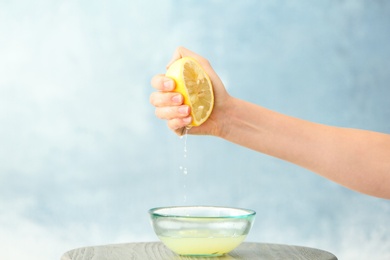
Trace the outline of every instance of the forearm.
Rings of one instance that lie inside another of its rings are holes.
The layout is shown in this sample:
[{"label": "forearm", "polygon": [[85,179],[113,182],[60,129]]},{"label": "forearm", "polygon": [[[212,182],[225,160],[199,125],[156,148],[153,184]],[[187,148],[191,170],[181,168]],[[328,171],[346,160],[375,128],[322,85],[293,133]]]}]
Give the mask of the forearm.
[{"label": "forearm", "polygon": [[224,118],[225,131],[221,131],[221,137],[229,141],[245,146],[249,148],[290,162],[301,166],[352,189],[379,197],[390,198],[390,135],[367,131],[334,127],[314,123],[284,115],[232,97]]}]

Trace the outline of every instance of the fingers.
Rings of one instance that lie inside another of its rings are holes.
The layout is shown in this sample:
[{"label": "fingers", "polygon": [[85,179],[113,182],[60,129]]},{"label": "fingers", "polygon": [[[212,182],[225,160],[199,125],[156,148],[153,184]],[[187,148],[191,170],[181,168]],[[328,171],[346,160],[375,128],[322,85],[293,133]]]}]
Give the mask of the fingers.
[{"label": "fingers", "polygon": [[190,107],[183,104],[184,98],[181,93],[172,92],[175,88],[175,82],[170,78],[162,74],[160,74],[153,77],[151,81],[152,87],[160,91],[154,92],[150,95],[150,103],[156,108],[155,111],[156,116],[161,119],[168,120],[168,127],[179,135],[182,135],[180,128],[181,129],[185,127],[192,122],[192,118],[190,115]]},{"label": "fingers", "polygon": [[172,92],[153,92],[150,96],[150,102],[153,106],[157,107],[170,106],[177,106],[183,104],[183,97],[180,93]]},{"label": "fingers", "polygon": [[175,129],[172,129],[177,135],[182,136],[186,134],[190,134],[190,129],[191,131],[192,127],[189,127],[188,125],[183,127],[173,130]]},{"label": "fingers", "polygon": [[155,113],[158,118],[163,119],[169,120],[176,119],[182,119],[189,116],[190,114],[190,110],[189,106],[185,105],[181,105],[183,106],[170,106],[158,107],[155,109]]},{"label": "fingers", "polygon": [[166,78],[164,74],[161,74],[154,76],[151,81],[151,83],[152,87],[158,90],[163,91],[173,91],[175,87],[175,82],[171,78],[167,77]]},{"label": "fingers", "polygon": [[192,121],[192,118],[190,117],[187,117],[183,118],[176,118],[168,121],[168,127],[172,130],[176,132],[177,134],[182,135],[182,128],[184,128],[188,126]]}]

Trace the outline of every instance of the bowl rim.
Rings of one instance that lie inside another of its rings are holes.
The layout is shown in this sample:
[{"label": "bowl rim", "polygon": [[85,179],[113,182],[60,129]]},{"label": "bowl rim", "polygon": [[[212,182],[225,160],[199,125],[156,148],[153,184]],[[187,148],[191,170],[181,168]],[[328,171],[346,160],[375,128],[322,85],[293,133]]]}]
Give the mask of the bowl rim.
[{"label": "bowl rim", "polygon": [[[250,209],[235,207],[216,206],[204,205],[190,205],[188,206],[172,206],[156,207],[149,209],[148,213],[153,217],[162,217],[183,218],[197,218],[204,219],[202,218],[213,219],[222,219],[243,218],[252,217],[256,215],[256,211]],[[192,216],[177,214],[168,214],[156,213],[156,211],[166,209],[177,209],[180,208],[206,208],[225,209],[229,209],[243,211],[247,213],[231,216],[204,216],[190,215]]]}]

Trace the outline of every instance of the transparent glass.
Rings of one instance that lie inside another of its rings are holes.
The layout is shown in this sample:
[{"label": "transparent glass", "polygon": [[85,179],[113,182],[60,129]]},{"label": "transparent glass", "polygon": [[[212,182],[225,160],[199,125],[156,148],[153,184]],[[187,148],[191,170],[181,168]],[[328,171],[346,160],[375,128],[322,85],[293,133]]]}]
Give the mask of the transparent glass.
[{"label": "transparent glass", "polygon": [[175,207],[166,207],[154,208],[149,210],[152,225],[157,236],[167,247],[179,255],[194,256],[219,256],[227,253],[231,251],[243,242],[252,227],[256,212],[252,210],[246,209],[226,207],[206,206],[177,206]]}]

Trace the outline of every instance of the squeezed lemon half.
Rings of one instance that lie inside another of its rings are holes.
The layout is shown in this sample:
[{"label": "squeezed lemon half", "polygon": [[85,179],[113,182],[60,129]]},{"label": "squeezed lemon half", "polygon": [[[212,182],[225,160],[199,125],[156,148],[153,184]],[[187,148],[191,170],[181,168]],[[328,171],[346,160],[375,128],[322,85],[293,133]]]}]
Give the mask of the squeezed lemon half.
[{"label": "squeezed lemon half", "polygon": [[172,64],[168,69],[165,76],[172,78],[175,81],[176,85],[175,91],[181,93],[184,98],[184,104],[188,105],[191,109],[191,115],[193,119],[189,126],[198,126],[205,122],[209,117],[212,111],[214,104],[214,96],[211,82],[207,74],[198,62],[194,59],[190,57],[183,57]]}]

